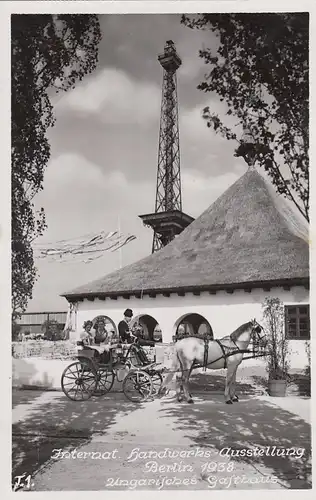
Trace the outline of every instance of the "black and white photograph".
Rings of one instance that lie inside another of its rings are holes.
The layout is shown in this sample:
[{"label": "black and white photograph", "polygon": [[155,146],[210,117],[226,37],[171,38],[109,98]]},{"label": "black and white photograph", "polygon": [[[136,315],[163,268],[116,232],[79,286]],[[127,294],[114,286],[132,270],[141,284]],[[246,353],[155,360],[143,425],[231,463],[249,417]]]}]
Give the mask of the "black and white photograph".
[{"label": "black and white photograph", "polygon": [[[310,92],[309,51],[311,11],[300,9],[256,10],[243,1],[243,9],[226,10],[228,2],[202,2],[187,10],[182,3],[153,12],[144,1],[143,8],[120,10],[117,2],[106,12],[104,2],[24,2],[33,8],[10,12],[11,177],[11,297],[10,326],[12,428],[11,492],[89,492],[178,491],[312,490],[310,251],[310,191],[309,152]],[[95,7],[80,10],[79,3]]]}]

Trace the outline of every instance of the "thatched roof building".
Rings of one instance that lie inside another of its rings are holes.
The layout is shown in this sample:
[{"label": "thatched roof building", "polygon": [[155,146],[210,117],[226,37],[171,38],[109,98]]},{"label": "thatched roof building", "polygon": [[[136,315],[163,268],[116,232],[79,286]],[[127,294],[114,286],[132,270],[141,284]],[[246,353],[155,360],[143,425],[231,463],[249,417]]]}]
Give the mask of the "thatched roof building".
[{"label": "thatched roof building", "polygon": [[177,237],[162,250],[124,268],[78,288],[63,295],[71,301],[86,297],[104,297],[148,295],[193,292],[197,294],[202,291],[231,290],[238,288],[249,289],[259,287],[309,285],[309,259],[308,230],[298,216],[262,177],[256,170],[249,170]]}]

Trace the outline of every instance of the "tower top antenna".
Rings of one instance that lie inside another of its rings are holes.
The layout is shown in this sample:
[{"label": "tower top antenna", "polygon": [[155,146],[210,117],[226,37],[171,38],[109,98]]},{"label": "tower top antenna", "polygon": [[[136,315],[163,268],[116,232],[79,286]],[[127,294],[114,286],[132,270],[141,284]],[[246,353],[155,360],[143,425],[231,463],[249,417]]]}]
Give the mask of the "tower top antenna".
[{"label": "tower top antenna", "polygon": [[161,65],[165,70],[169,71],[174,72],[181,66],[182,62],[178,54],[177,54],[174,42],[172,40],[168,40],[165,44],[164,51],[162,54],[158,55],[158,59]]}]

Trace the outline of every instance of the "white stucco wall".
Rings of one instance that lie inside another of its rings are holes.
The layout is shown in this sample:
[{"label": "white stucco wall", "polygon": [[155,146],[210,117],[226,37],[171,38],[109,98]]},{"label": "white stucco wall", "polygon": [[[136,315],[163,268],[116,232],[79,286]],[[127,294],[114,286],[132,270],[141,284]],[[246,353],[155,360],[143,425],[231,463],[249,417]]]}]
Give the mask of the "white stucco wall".
[{"label": "white stucco wall", "polygon": [[[73,361],[69,360],[47,359],[42,359],[33,357],[33,358],[17,359],[13,358],[12,363],[12,386],[17,388],[32,387],[55,390],[61,390],[61,377],[63,372]],[[113,386],[112,391],[122,391],[122,383],[120,383],[115,379]]]},{"label": "white stucco wall", "polygon": [[[309,304],[309,291],[302,287],[293,287],[289,291],[276,287],[267,292],[262,289],[256,289],[247,294],[244,290],[238,290],[231,294],[224,291],[217,292],[215,296],[204,291],[199,297],[190,293],[182,297],[172,293],[169,298],[159,295],[154,298],[145,296],[141,299],[132,297],[128,300],[120,297],[116,300],[109,299],[103,300],[96,299],[92,301],[86,300],[78,303],[77,318],[78,331],[76,332],[77,336],[82,328],[83,322],[102,314],[111,318],[116,325],[123,317],[123,312],[127,307],[133,309],[134,317],[144,314],[148,314],[154,317],[159,324],[162,331],[163,341],[167,343],[171,342],[177,326],[182,318],[187,314],[196,313],[205,317],[211,325],[215,338],[219,338],[230,333],[242,324],[255,317],[260,324],[262,320],[262,302],[267,297],[278,297],[285,305],[298,304]],[[290,347],[293,352],[291,359],[292,366],[300,369],[305,367],[307,360],[304,341],[290,341]]]}]

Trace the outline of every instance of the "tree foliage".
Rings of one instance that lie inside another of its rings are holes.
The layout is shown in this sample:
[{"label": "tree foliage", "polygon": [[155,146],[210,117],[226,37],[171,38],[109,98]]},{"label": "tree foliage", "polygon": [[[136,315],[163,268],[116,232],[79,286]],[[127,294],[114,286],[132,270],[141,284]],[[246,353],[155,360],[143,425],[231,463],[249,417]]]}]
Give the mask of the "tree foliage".
[{"label": "tree foliage", "polygon": [[[308,48],[309,44],[309,13],[283,13],[238,14],[202,14],[194,17],[182,16],[182,23],[191,28],[208,29],[217,35],[220,47],[200,49],[200,56],[211,69],[197,88],[205,92],[215,92],[228,106],[227,114],[236,119],[237,127],[227,126],[220,117],[207,106],[203,114],[208,126],[228,139],[238,141],[235,156],[241,156],[249,163],[255,161],[265,169],[279,193],[291,200],[305,217],[309,221],[309,84]],[[243,135],[239,130],[247,131],[247,139]]]},{"label": "tree foliage", "polygon": [[282,302],[279,298],[266,298],[262,306],[263,310],[264,329],[268,337],[268,342],[265,349],[267,354],[266,358],[267,362],[267,368],[270,379],[287,379],[289,368],[289,343],[286,337],[284,315],[284,306]]},{"label": "tree foliage", "polygon": [[12,341],[16,341],[18,338],[21,331],[21,326],[17,321],[13,319],[11,323],[11,335]]},{"label": "tree foliage", "polygon": [[51,319],[47,319],[49,320],[45,320],[41,327],[42,333],[44,333],[47,340],[59,340],[63,338],[62,330],[63,330],[62,326],[57,320]]},{"label": "tree foliage", "polygon": [[75,86],[76,82],[95,69],[97,62],[100,29],[98,17],[94,15],[37,15],[12,15],[11,22],[12,100],[11,104],[12,114],[11,140],[12,144],[12,301],[12,311],[13,317],[20,315],[26,308],[28,300],[32,298],[32,291],[37,275],[33,257],[32,243],[44,230],[46,226],[44,209],[35,212],[34,197],[43,187],[44,172],[50,157],[50,146],[46,135],[48,128],[54,125],[54,115],[51,97],[55,92],[64,91]]}]

